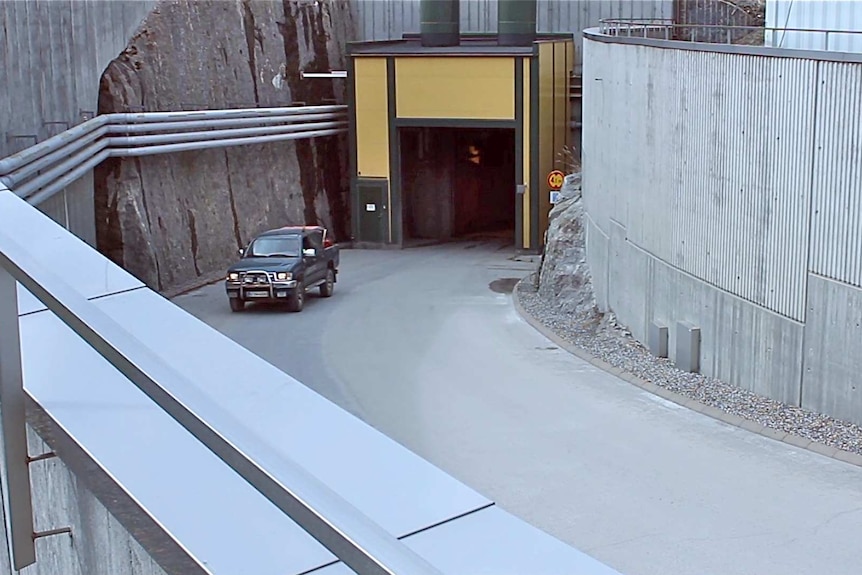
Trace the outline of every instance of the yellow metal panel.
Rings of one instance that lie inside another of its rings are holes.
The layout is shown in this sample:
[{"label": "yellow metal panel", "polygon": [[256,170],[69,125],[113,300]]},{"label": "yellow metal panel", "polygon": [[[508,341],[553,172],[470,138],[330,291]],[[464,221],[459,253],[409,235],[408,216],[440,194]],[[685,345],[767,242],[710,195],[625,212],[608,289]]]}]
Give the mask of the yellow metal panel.
[{"label": "yellow metal panel", "polygon": [[354,66],[357,160],[358,175],[362,177],[389,177],[389,137],[387,71],[386,58],[356,57]]},{"label": "yellow metal panel", "polygon": [[395,63],[396,79],[396,113],[399,118],[491,119],[514,119],[514,68],[512,57],[413,57],[397,58]]},{"label": "yellow metal panel", "polygon": [[547,177],[554,166],[554,44],[550,42],[539,43],[539,54],[538,58],[539,92],[538,96],[539,102],[539,172],[538,177],[539,189],[537,189],[539,210],[539,237],[541,238],[548,225],[548,216],[550,209],[549,187],[547,183]]},{"label": "yellow metal panel", "polygon": [[566,135],[569,131],[569,118],[565,116],[568,109],[568,90],[569,80],[567,66],[568,47],[566,42],[555,42],[554,53],[554,147],[554,168],[567,171],[568,167],[565,160],[564,152],[568,145],[568,139]]},{"label": "yellow metal panel", "polygon": [[523,62],[523,108],[522,112],[523,124],[523,183],[526,187],[522,200],[523,204],[522,215],[522,225],[523,245],[526,249],[530,246],[531,220],[530,197],[533,192],[530,187],[531,149],[530,113],[531,109],[530,60],[524,57]]}]

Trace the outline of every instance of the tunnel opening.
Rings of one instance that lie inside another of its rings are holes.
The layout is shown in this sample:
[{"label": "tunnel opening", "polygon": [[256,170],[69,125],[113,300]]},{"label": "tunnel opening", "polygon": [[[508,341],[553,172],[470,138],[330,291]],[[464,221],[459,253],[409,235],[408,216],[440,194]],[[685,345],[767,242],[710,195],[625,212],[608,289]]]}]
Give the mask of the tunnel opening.
[{"label": "tunnel opening", "polygon": [[417,240],[454,240],[485,236],[513,240],[516,226],[515,181],[515,130],[506,128],[474,128],[411,127],[399,129],[401,152],[402,224],[404,242],[408,244]]}]

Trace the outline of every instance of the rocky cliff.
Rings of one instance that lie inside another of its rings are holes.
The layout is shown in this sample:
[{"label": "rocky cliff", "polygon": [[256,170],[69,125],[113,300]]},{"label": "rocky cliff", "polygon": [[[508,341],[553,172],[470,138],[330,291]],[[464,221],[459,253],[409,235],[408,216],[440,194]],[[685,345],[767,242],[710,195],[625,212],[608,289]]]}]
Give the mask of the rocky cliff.
[{"label": "rocky cliff", "polygon": [[557,311],[567,314],[573,314],[582,319],[597,317],[597,313],[589,268],[586,262],[586,236],[583,224],[584,211],[581,193],[580,172],[568,176],[561,192],[561,201],[554,206],[549,215],[549,224],[545,239],[545,246],[537,279],[538,294],[556,305]]},{"label": "rocky cliff", "polygon": [[[338,240],[346,239],[349,227],[346,136],[330,137],[122,159],[109,159],[96,169],[97,245],[102,252],[155,289],[169,292],[219,276],[242,245],[260,230],[287,224],[322,223],[330,227]],[[281,106],[302,103],[309,105],[345,103],[345,80],[301,79],[298,72],[346,69],[344,43],[353,37],[353,21],[348,0],[245,0],[161,1],[146,19],[121,55],[106,68],[100,83],[99,113]]]}]

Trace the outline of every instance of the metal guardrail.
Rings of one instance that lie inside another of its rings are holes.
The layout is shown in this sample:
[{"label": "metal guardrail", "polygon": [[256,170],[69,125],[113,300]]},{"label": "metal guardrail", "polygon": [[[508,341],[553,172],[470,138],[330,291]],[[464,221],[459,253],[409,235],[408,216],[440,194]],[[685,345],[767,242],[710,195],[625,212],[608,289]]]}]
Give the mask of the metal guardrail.
[{"label": "metal guardrail", "polygon": [[104,160],[111,157],[129,157],[320,137],[339,134],[347,131],[347,105],[325,105],[317,106],[165,112],[119,113],[100,115],[0,161],[0,182],[33,205],[37,205],[63,189]]},{"label": "metal guardrail", "polygon": [[[36,561],[24,416],[24,396],[16,287],[16,282],[25,288],[76,334],[199,441],[358,575],[442,575],[437,569],[296,463],[284,459],[287,481],[281,482],[250,458],[168,390],[160,382],[182,384],[184,376],[105,313],[38,262],[0,226],[0,394],[7,480],[13,559],[16,569],[22,569]],[[0,194],[8,194],[1,185]]]},{"label": "metal guardrail", "polygon": [[[692,41],[697,42],[724,44],[744,43],[748,45],[757,45],[769,47],[780,48],[787,33],[801,33],[816,34],[823,37],[823,50],[830,50],[830,37],[841,35],[850,35],[862,39],[862,31],[800,28],[777,28],[773,27],[708,24],[679,24],[670,19],[604,19],[600,21],[599,30],[601,34],[610,36]],[[759,44],[752,44],[753,36],[763,34]],[[741,42],[742,37],[747,41]]]}]

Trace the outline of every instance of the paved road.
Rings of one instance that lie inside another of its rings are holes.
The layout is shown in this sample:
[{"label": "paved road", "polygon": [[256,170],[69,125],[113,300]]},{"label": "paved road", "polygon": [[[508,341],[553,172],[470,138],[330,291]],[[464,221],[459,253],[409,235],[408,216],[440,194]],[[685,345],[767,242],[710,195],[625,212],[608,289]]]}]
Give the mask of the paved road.
[{"label": "paved road", "polygon": [[510,249],[490,241],[391,251],[342,251],[342,274],[332,299],[309,299],[301,315],[261,309],[232,315],[219,285],[176,298],[176,303],[517,515],[629,575],[858,575],[862,570],[862,469],[745,432],[663,401],[560,350],[516,316],[508,293],[497,293],[489,287],[495,280],[525,276],[531,265],[512,260]]}]

